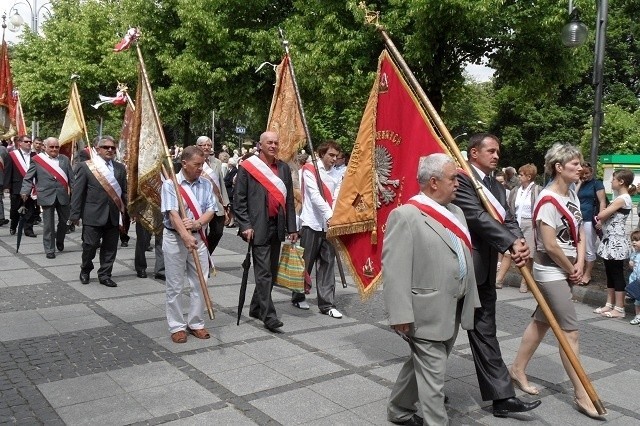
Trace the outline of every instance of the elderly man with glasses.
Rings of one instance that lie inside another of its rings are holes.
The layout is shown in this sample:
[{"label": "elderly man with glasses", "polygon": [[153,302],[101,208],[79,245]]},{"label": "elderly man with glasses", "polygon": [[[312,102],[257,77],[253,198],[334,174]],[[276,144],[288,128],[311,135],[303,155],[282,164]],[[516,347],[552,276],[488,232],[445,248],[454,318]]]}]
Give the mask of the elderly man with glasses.
[{"label": "elderly man with glasses", "polygon": [[35,205],[34,197],[30,196],[24,201],[21,196],[21,192],[23,184],[23,180],[29,169],[32,157],[37,154],[31,152],[32,138],[26,135],[22,135],[17,137],[16,141],[18,145],[9,154],[10,161],[5,164],[4,177],[4,189],[10,189],[10,234],[15,235],[17,226],[20,219],[20,214],[17,210],[23,205],[27,211],[24,214],[24,235],[31,237],[37,237],[33,230],[34,221]]},{"label": "elderly man with glasses", "polygon": [[82,260],[80,278],[81,284],[89,284],[90,278],[90,272],[94,267],[93,262],[97,249],[100,248],[100,267],[97,272],[100,283],[108,287],[118,287],[111,278],[113,266],[116,257],[119,235],[119,228],[123,223],[123,215],[127,200],[126,188],[127,190],[126,170],[123,164],[114,161],[116,154],[116,143],[113,137],[105,135],[94,143],[97,148],[97,154],[91,159],[80,164],[77,170],[72,193],[70,222],[77,225],[82,217],[83,227]]},{"label": "elderly man with glasses", "polygon": [[[56,257],[55,252],[56,247],[59,251],[64,251],[64,240],[66,232],[66,223],[69,217],[70,189],[73,184],[74,176],[69,158],[59,153],[60,147],[58,139],[51,137],[44,141],[45,151],[33,156],[31,163],[23,182],[21,193],[23,201],[28,200],[33,186],[37,189],[39,203],[43,210],[43,244],[47,259],[52,259]],[[58,218],[57,230],[54,224],[54,211],[57,212]]]}]

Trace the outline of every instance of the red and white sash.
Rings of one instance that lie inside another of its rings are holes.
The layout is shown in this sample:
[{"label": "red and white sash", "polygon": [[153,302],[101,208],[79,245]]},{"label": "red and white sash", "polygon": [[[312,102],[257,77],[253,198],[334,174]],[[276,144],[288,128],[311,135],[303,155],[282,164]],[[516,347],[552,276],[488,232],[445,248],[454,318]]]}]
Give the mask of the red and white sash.
[{"label": "red and white sash", "polygon": [[213,186],[213,191],[218,203],[223,203],[222,196],[220,189],[220,185],[219,174],[216,174],[214,170],[205,162],[203,165],[203,169],[202,176],[211,182]]},{"label": "red and white sash", "polygon": [[268,165],[261,160],[258,156],[254,155],[242,161],[240,165],[246,169],[248,173],[262,185],[277,201],[282,207],[284,209],[286,205],[286,201],[287,190],[284,183],[272,170]]},{"label": "red and white sash", "polygon": [[[499,222],[504,223],[506,216],[506,211],[502,205],[486,186],[480,181],[479,182],[482,190],[488,200],[490,204],[489,208],[494,212]],[[464,174],[468,176],[464,169],[460,168],[459,167],[458,172]]]},{"label": "red and white sash", "polygon": [[575,246],[580,242],[579,227],[579,221],[567,208],[558,195],[550,191],[546,191],[545,194],[537,199],[534,205],[532,218],[534,229],[536,226],[537,218],[540,208],[545,204],[549,203],[553,204],[561,215],[567,220],[571,237],[573,241],[572,245]]},{"label": "red and white sash", "polygon": [[34,156],[32,160],[39,164],[42,167],[49,173],[52,175],[55,180],[62,184],[67,192],[69,188],[68,183],[68,177],[66,173],[60,167],[59,162],[52,161],[45,153],[41,153],[35,156]]},{"label": "red and white sash", "polygon": [[407,203],[416,207],[424,213],[436,220],[439,223],[448,230],[452,232],[461,239],[464,244],[472,251],[471,237],[467,227],[451,212],[444,207],[425,195],[423,194],[418,194],[407,201]]},{"label": "red and white sash", "polygon": [[[301,191],[302,196],[304,200],[304,179],[305,171],[308,171],[313,176],[314,182],[317,178],[315,169],[312,164],[306,163],[302,168]],[[334,206],[333,205],[333,198],[332,193],[328,186],[324,183],[324,179],[322,182],[322,187],[324,195],[324,198],[330,207]]]},{"label": "red and white sash", "polygon": [[13,149],[9,154],[15,166],[23,178],[26,175],[28,168],[22,153],[17,150]]},{"label": "red and white sash", "polygon": [[0,172],[4,172],[4,160],[0,155]]},{"label": "red and white sash", "polygon": [[[188,208],[192,213],[196,221],[202,216],[202,212],[199,204],[191,188],[187,186],[179,185],[179,190],[182,197]],[[198,231],[205,245],[207,245],[207,239],[205,234],[206,226],[204,226]]]}]

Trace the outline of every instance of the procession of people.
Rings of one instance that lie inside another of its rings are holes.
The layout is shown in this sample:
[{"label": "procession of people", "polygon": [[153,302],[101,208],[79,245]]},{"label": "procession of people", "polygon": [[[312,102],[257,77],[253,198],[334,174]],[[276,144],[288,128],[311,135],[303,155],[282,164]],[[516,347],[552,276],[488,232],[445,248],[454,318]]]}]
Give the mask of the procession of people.
[{"label": "procession of people", "polygon": [[[443,388],[447,361],[460,327],[467,331],[482,399],[492,402],[493,414],[499,418],[536,409],[542,401],[516,398],[514,386],[533,396],[539,391],[526,381],[526,365],[550,325],[540,309],[536,310],[512,367],[507,367],[501,355],[496,320],[498,253],[509,253],[513,264],[530,268],[577,357],[578,349],[575,310],[570,300],[570,286],[583,282],[586,265],[584,227],[575,185],[580,179],[583,161],[580,152],[570,145],[556,145],[548,152],[546,166],[553,179],[545,190],[513,196],[508,204],[505,188],[494,179],[502,145],[496,135],[482,133],[470,136],[467,152],[469,173],[459,168],[451,156],[440,152],[416,159],[420,192],[393,210],[386,224],[382,257],[384,284],[383,296],[391,328],[410,344],[411,353],[400,372],[388,403],[388,419],[395,424],[448,424]],[[297,171],[279,159],[279,134],[273,131],[264,131],[255,148],[247,149],[229,183],[227,177],[235,165],[222,172],[221,161],[213,156],[213,140],[203,135],[179,152],[179,173],[163,182],[160,196],[162,232],[153,234],[134,216],[137,235],[135,265],[137,278],[147,278],[145,252],[151,250],[151,237],[155,236],[156,260],[154,279],[165,280],[167,328],[175,345],[185,343],[190,336],[206,340],[212,335],[206,328],[205,297],[199,283],[198,269],[208,279],[225,226],[234,221],[238,236],[250,245],[256,282],[248,315],[262,322],[267,330],[281,334],[283,325],[271,296],[280,260],[280,249],[285,238],[304,247],[304,270],[309,279],[316,268],[317,310],[321,313],[340,320],[335,291],[336,246],[326,235],[345,172],[333,174],[336,159],[346,155],[335,141],[325,141],[317,147],[315,165],[310,157]],[[99,250],[98,282],[107,287],[117,287],[112,272],[128,201],[126,167],[117,160],[116,140],[107,134],[94,140],[88,159],[76,159],[73,168],[70,159],[61,153],[58,139],[50,137],[43,141],[44,152],[30,150],[31,137],[23,135],[16,137],[16,149],[5,152],[4,187],[11,195],[10,234],[14,235],[20,221],[26,236],[33,234],[35,209],[42,209],[42,238],[45,256],[51,260],[64,251],[68,225],[82,225],[82,252],[78,261],[80,283],[90,284],[94,257]],[[600,417],[563,350],[559,353],[575,389],[576,409],[590,417]],[[625,286],[616,284],[602,312],[612,317],[621,315],[619,292]],[[604,222],[630,205],[628,199],[602,211],[595,220]],[[312,307],[303,292],[293,292],[291,303],[304,311]],[[613,176],[626,192],[633,176],[624,171]],[[534,241],[522,234],[524,215],[532,222]],[[473,182],[479,182],[493,209],[487,209]],[[293,181],[301,195],[300,215],[296,216]],[[521,188],[529,188],[530,180],[523,180]],[[189,304],[183,305],[183,295],[188,294]],[[524,214],[520,203],[528,203]]]}]

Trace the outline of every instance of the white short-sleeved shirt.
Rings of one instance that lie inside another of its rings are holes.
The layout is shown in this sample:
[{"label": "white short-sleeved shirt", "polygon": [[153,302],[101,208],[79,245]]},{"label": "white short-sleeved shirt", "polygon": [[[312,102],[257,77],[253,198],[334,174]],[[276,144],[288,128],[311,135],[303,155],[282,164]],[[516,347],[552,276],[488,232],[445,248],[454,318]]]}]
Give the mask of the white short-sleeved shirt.
[{"label": "white short-sleeved shirt", "polygon": [[[536,250],[540,252],[545,252],[541,234],[539,231],[542,223],[546,224],[556,230],[556,241],[566,256],[575,258],[577,255],[577,249],[572,243],[569,225],[564,217],[554,204],[550,203],[544,203],[539,210],[536,219]],[[533,268],[533,276],[536,281],[545,282],[566,279],[568,273],[558,266],[544,266],[539,264],[534,261]],[[539,198],[552,194],[561,200],[563,204],[576,218],[580,226],[582,223],[582,218],[580,210],[580,203],[574,191],[570,189],[569,196],[559,196],[545,188],[539,193]]]}]

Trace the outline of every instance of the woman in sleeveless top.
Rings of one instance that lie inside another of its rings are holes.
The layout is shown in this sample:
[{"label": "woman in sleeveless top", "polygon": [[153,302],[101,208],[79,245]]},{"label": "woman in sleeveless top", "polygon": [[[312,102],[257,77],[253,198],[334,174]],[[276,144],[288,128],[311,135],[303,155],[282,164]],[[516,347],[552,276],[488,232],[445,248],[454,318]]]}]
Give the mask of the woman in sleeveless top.
[{"label": "woman in sleeveless top", "polygon": [[632,207],[631,200],[631,195],[635,194],[636,188],[632,183],[634,179],[634,173],[627,169],[621,169],[613,173],[611,184],[613,191],[618,194],[611,204],[597,215],[596,228],[603,230],[602,242],[598,248],[597,253],[604,261],[607,283],[607,301],[605,306],[595,309],[594,313],[610,318],[625,318],[624,303],[625,289],[626,283],[624,275],[624,264],[631,252],[629,240],[626,234],[625,224]]},{"label": "woman in sleeveless top", "polygon": [[[585,253],[584,232],[579,202],[576,193],[570,188],[579,178],[582,168],[582,155],[576,147],[570,145],[556,144],[545,155],[545,169],[552,177],[550,184],[540,192],[533,214],[536,236],[536,254],[533,267],[533,275],[538,285],[575,355],[578,356],[579,346],[576,310],[571,297],[571,286],[582,281]],[[515,359],[509,371],[515,385],[529,394],[538,394],[539,390],[529,384],[525,372],[526,368],[534,353],[550,327],[545,315],[537,307],[524,333]],[[573,385],[575,394],[574,403],[580,412],[590,417],[599,417],[595,408],[576,373],[562,349],[559,350],[562,363]]]}]

